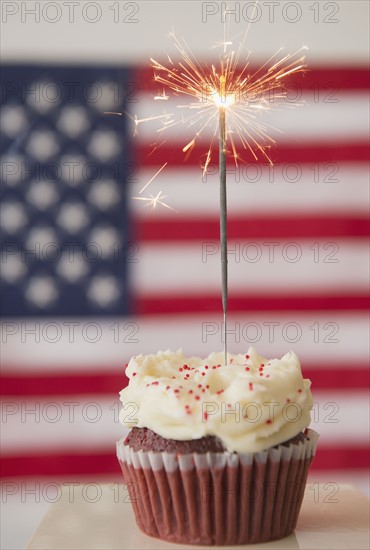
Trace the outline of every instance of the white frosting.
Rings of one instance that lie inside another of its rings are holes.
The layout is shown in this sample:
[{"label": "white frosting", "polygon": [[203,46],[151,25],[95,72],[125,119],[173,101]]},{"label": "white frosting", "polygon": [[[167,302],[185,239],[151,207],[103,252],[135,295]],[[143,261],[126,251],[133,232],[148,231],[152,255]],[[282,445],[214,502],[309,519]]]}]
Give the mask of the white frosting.
[{"label": "white frosting", "polygon": [[181,351],[174,353],[168,350],[154,355],[139,355],[131,359],[126,370],[129,381],[128,386],[119,393],[123,406],[120,413],[120,422],[127,427],[147,427],[166,439],[184,440],[197,439],[207,435],[219,436],[228,452],[258,452],[279,444],[295,436],[310,424],[310,410],[313,404],[309,379],[303,379],[299,360],[293,352],[286,353],[281,359],[266,360],[251,347],[245,355],[228,355],[228,364],[224,365],[224,353],[212,353],[205,360],[197,357],[186,358]]}]

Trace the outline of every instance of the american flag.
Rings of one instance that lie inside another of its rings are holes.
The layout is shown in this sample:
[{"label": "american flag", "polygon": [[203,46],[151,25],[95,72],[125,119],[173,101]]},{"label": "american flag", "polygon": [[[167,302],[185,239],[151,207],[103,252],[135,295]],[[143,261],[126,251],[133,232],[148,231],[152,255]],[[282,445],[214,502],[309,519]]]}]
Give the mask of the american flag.
[{"label": "american flag", "polygon": [[[2,373],[2,476],[9,477],[119,474],[113,443],[123,434],[118,419],[118,392],[125,385],[124,364],[135,354],[182,348],[188,354],[205,354],[222,348],[217,167],[212,165],[204,178],[199,164],[208,147],[206,138],[185,162],[182,148],[187,138],[186,127],[176,127],[157,149],[156,121],[141,125],[135,138],[131,117],[104,114],[117,111],[141,118],[162,115],[172,105],[152,101],[158,90],[150,70],[143,66],[66,66],[5,64],[2,73]],[[251,343],[265,356],[278,356],[293,348],[300,357],[305,377],[311,378],[315,402],[312,427],[322,434],[313,467],[316,473],[353,476],[365,472],[368,464],[368,220],[368,72],[366,66],[313,65],[304,77],[292,81],[291,91],[298,90],[307,103],[302,108],[275,112],[269,122],[283,131],[273,152],[274,167],[249,157],[238,169],[228,166],[229,248],[229,350],[243,353]],[[166,161],[167,166],[145,191],[154,197],[161,191],[171,210],[159,205],[154,209],[132,199]]]}]

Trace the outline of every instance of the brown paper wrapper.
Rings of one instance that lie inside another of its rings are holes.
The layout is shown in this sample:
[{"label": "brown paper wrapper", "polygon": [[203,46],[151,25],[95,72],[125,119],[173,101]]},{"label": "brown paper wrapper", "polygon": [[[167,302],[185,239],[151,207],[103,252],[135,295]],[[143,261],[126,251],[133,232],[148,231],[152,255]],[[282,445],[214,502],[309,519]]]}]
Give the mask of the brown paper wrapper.
[{"label": "brown paper wrapper", "polygon": [[174,453],[166,453],[135,451],[124,445],[122,440],[117,443],[117,454],[129,492],[138,526],[145,534],[171,542],[199,545],[232,545],[264,542],[285,537],[291,534],[295,528],[303,497],[308,471],[316,449],[318,434],[312,430],[307,430],[308,439],[304,442],[283,446],[258,453],[248,454],[217,453],[178,455]]}]

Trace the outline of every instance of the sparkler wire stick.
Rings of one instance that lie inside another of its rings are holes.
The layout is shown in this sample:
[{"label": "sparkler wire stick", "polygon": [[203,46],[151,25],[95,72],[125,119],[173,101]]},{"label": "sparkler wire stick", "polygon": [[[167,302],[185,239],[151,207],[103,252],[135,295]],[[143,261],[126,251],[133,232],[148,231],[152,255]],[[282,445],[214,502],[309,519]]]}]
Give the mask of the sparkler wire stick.
[{"label": "sparkler wire stick", "polygon": [[224,107],[220,107],[219,112],[219,160],[220,182],[220,232],[221,254],[221,267],[222,289],[223,322],[224,338],[224,345],[225,365],[227,365],[227,310],[228,288],[227,241],[227,201],[226,178],[226,113]]}]

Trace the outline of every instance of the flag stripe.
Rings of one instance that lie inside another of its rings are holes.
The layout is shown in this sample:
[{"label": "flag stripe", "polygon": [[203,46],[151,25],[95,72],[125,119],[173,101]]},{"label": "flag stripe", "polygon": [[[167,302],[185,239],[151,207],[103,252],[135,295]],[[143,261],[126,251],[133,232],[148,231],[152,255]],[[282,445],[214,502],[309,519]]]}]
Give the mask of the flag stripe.
[{"label": "flag stripe", "polygon": [[[293,211],[297,218],[302,215],[353,217],[359,215],[368,216],[370,197],[369,188],[369,174],[368,163],[340,163],[322,164],[301,164],[255,165],[244,164],[227,168],[227,193],[228,213],[230,218],[242,213],[259,217],[291,216]],[[151,183],[147,190],[155,197],[160,190],[166,197],[166,201],[174,210],[163,208],[150,209],[144,208],[141,201],[131,200],[130,204],[135,220],[174,219],[181,217],[193,217],[198,221],[202,218],[209,219],[210,215],[218,217],[219,207],[219,171],[216,165],[204,175],[199,167],[192,167],[181,170],[166,167]],[[145,167],[137,171],[129,189],[129,196],[139,196],[141,190],[157,171],[157,167]]]},{"label": "flag stripe", "polygon": [[[331,295],[314,294],[306,295],[301,294],[295,295],[278,293],[280,295],[268,295],[242,294],[236,295],[230,294],[228,300],[228,311],[232,313],[246,311],[250,312],[269,311],[319,311],[323,310],[330,311],[367,311],[369,307],[369,295],[348,295],[340,293]],[[139,315],[166,315],[175,313],[210,312],[219,312],[221,301],[219,293],[212,295],[206,293],[189,295],[178,294],[171,295],[167,294],[159,295],[150,295],[138,294],[135,303],[135,313]]]},{"label": "flag stripe", "polygon": [[[2,322],[2,362],[16,374],[17,369],[32,374],[34,369],[47,375],[63,370],[67,377],[75,371],[90,373],[100,373],[103,364],[120,369],[127,358],[141,353],[150,354],[160,350],[183,348],[185,354],[206,357],[211,350],[222,349],[221,331],[222,307],[219,298],[217,313],[202,313],[136,316],[116,318],[47,318],[11,319]],[[350,354],[351,365],[367,363],[369,355],[369,322],[368,311],[306,311],[286,313],[282,311],[246,311],[229,315],[229,349],[235,353],[245,353],[250,345],[254,345],[266,356],[281,356],[289,349],[293,348],[304,365],[343,363]]]},{"label": "flag stripe", "polygon": [[[295,86],[300,90],[319,91],[323,91],[329,94],[334,90],[347,91],[366,91],[370,89],[370,85],[369,70],[367,66],[354,67],[352,66],[339,66],[332,67],[328,65],[322,67],[310,65],[308,69],[305,73],[292,73],[286,80],[286,86]],[[140,90],[151,91],[155,93],[162,90],[163,86],[158,84],[154,79],[153,68],[149,67],[144,67],[135,72],[135,80]],[[249,67],[247,74],[252,75],[257,71],[259,67],[253,65]],[[164,64],[168,61],[164,59]]]},{"label": "flag stripe", "polygon": [[[246,212],[245,216],[231,215],[228,220],[228,239],[265,239],[316,238],[369,237],[369,216],[336,216],[332,215],[324,216],[305,215],[297,216],[253,216]],[[182,216],[177,219],[146,219],[142,218],[135,226],[133,232],[135,240],[152,242],[190,241],[219,240],[219,221],[216,217],[203,217],[198,219],[190,216]]]},{"label": "flag stripe", "polygon": [[[230,287],[235,295],[245,292],[247,284],[249,293],[272,294],[276,295],[280,292],[292,294],[352,294],[355,288],[357,294],[367,294],[369,287],[369,239],[363,239],[307,240],[246,240],[237,241],[228,239],[228,263]],[[177,242],[169,243],[142,243],[138,246],[137,261],[131,267],[132,284],[134,293],[148,295],[178,294],[182,295],[208,293],[218,293],[220,289],[220,247],[219,240],[204,240],[200,242],[183,242],[180,248]],[[196,278],[189,278],[189,265],[196,274]],[[168,263],[168,258],[171,258],[171,268],[164,270],[163,266]],[[273,288],[270,281],[274,281]]]},{"label": "flag stripe", "polygon": [[[337,162],[365,162],[370,160],[369,141],[359,141],[346,144],[333,142],[329,143],[325,142],[320,143],[318,139],[317,141],[305,143],[301,141],[299,144],[295,143],[281,145],[275,150],[270,155],[274,163],[314,163]],[[140,143],[133,153],[136,162],[141,166],[145,166],[162,165],[167,162],[169,166],[179,166],[183,165],[183,168],[191,166],[198,166],[204,163],[207,156],[208,149],[208,145],[199,141],[197,148],[197,154],[183,154],[181,146],[177,144],[171,146],[166,143],[156,149],[154,155],[152,146]],[[245,162],[252,163],[266,162],[265,157],[255,161],[252,155],[248,153]],[[232,165],[232,159],[229,159],[229,164]]]},{"label": "flag stripe", "polygon": [[[117,474],[121,471],[118,461],[111,448],[96,454],[96,451],[86,452],[82,454],[75,452],[56,454],[51,454],[49,449],[45,448],[43,453],[41,449],[38,454],[3,456],[0,461],[0,466],[3,477],[13,477],[22,472],[22,476],[31,476],[80,475]],[[335,469],[345,470],[350,469],[367,469],[369,465],[369,450],[367,445],[362,446],[358,445],[325,447],[319,444],[318,450],[312,465],[312,470],[322,470],[329,471]]]},{"label": "flag stripe", "polygon": [[[226,114],[227,128],[233,131],[233,138],[238,152],[243,158],[243,140],[234,123],[237,113],[243,119],[242,123],[260,145],[269,146],[278,143],[278,148],[298,142],[309,143],[315,140],[324,143],[350,144],[354,139],[367,141],[369,134],[369,102],[367,93],[337,94],[330,102],[322,98],[316,98],[314,94],[295,94],[293,99],[286,98],[275,106],[272,98],[270,106],[257,112],[253,107],[257,102],[253,97],[250,103],[242,97],[236,100],[235,114]],[[154,101],[151,94],[143,95],[134,107],[137,120],[145,120],[145,124],[130,125],[137,130],[137,140],[148,145],[165,140],[170,143],[176,143],[181,149],[196,136],[196,143],[209,143],[213,140],[214,149],[217,149],[217,117],[204,118],[202,127],[193,120],[199,113],[191,107],[195,104],[188,98],[180,99],[170,92],[167,101]],[[211,102],[195,101],[197,108],[212,108]],[[263,129],[258,133],[250,123],[262,124]],[[264,138],[265,132],[272,140]],[[195,134],[198,129],[199,135]]]},{"label": "flag stripe", "polygon": [[[22,372],[22,367],[16,368],[3,365],[3,374],[0,379],[1,389],[0,395],[4,397],[9,396],[18,397],[86,395],[91,394],[116,396],[120,390],[126,386],[128,382],[123,370],[119,373],[110,370],[104,365],[96,372],[86,374],[86,372],[78,372],[78,365],[69,376],[62,372],[51,375],[45,375],[43,371],[38,371],[36,366],[31,375],[27,371]],[[370,387],[369,371],[367,363],[352,365],[336,363],[328,367],[327,363],[313,365],[303,364],[304,377],[310,379],[315,390],[362,389]],[[14,370],[18,371],[16,375],[10,373]]]},{"label": "flag stripe", "polygon": [[[39,453],[38,449],[44,447],[46,440],[54,453],[62,453],[66,449],[75,448],[77,452],[91,449],[93,445],[96,452],[114,446],[114,442],[129,432],[120,422],[119,417],[121,405],[117,394],[106,396],[90,394],[77,396],[43,397],[18,398],[10,396],[2,400],[2,450],[4,455]],[[322,445],[340,446],[345,441],[347,446],[352,445],[364,444],[369,441],[369,407],[368,392],[363,388],[349,393],[343,390],[315,391],[311,415],[311,427],[319,432]],[[235,421],[241,421],[241,404],[236,404]],[[362,423],[357,422],[359,409],[363,413]],[[134,421],[131,410],[127,410],[127,417]]]}]

